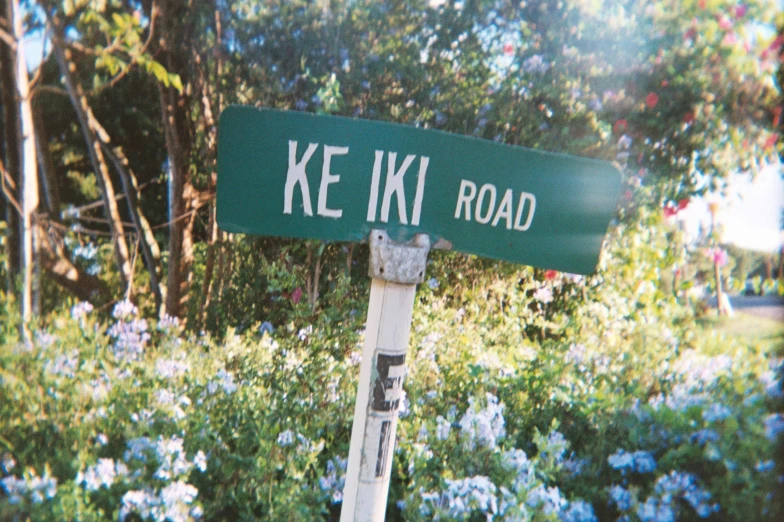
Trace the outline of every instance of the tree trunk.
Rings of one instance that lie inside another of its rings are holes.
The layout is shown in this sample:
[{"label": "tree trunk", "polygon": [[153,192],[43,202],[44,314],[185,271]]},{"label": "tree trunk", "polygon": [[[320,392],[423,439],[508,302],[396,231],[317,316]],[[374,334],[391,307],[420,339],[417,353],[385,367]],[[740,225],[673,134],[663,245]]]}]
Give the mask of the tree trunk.
[{"label": "tree trunk", "polygon": [[60,242],[52,236],[42,223],[38,228],[38,233],[40,240],[41,263],[49,276],[58,284],[83,301],[107,300],[110,294],[106,285],[97,277],[88,274],[83,270],[75,266],[71,261]]},{"label": "tree trunk", "polygon": [[[2,151],[4,166],[14,185],[12,188],[7,181],[4,188],[16,201],[20,201],[18,189],[20,177],[20,131],[19,109],[16,98],[15,72],[16,68],[15,52],[4,42],[0,42],[0,95],[3,111],[3,141],[4,147]],[[7,292],[11,295],[16,294],[15,280],[20,271],[21,252],[20,245],[20,215],[8,199],[4,197],[6,205],[4,215],[7,225],[6,251],[8,271]],[[4,16],[8,21],[12,20],[12,13],[10,1],[0,0],[0,16]]]},{"label": "tree trunk", "polygon": [[26,323],[32,319],[33,313],[32,295],[34,283],[34,252],[33,229],[39,200],[38,195],[38,180],[35,135],[30,95],[28,74],[24,51],[24,29],[23,25],[24,15],[18,0],[12,0],[13,35],[16,41],[16,91],[21,126],[22,178],[21,182],[22,232],[22,259],[21,263],[22,279],[22,297],[21,301],[23,328],[26,338],[30,335]]},{"label": "tree trunk", "polygon": [[161,35],[159,41],[160,61],[170,73],[178,74],[185,89],[180,93],[172,86],[159,85],[161,109],[170,171],[169,192],[169,257],[166,304],[166,313],[178,317],[184,316],[191,280],[191,270],[193,262],[193,220],[194,201],[198,194],[191,183],[189,157],[192,138],[188,96],[188,59],[189,25],[187,21],[189,2],[181,0],[161,0],[159,24]]},{"label": "tree trunk", "polygon": [[149,222],[143,213],[139,199],[139,192],[137,179],[129,164],[128,160],[120,146],[110,148],[109,143],[104,143],[104,149],[111,159],[117,171],[121,178],[130,214],[140,240],[140,244],[150,278],[150,287],[154,297],[156,314],[160,313],[163,302],[164,289],[160,286],[161,275],[160,260],[160,250]]},{"label": "tree trunk", "polygon": [[85,94],[79,82],[75,80],[74,75],[76,68],[70,57],[70,51],[64,47],[64,33],[59,21],[55,18],[53,22],[55,33],[53,40],[53,47],[61,75],[63,76],[71,103],[76,113],[88,149],[90,160],[103,196],[105,210],[114,242],[115,259],[119,269],[123,285],[127,286],[132,276],[129,252],[113,185],[111,179],[108,166],[95,128],[90,122],[95,120]]},{"label": "tree trunk", "polygon": [[44,197],[44,200],[51,220],[59,221],[60,217],[60,209],[61,205],[58,185],[54,166],[49,148],[49,143],[42,115],[42,110],[39,103],[35,103],[33,109],[33,114],[36,134],[37,154],[40,172],[41,192]]},{"label": "tree trunk", "polygon": [[[203,131],[207,137],[205,157],[209,158],[213,170],[209,177],[209,190],[215,192],[217,177],[216,161],[217,157],[217,128],[213,110],[212,100],[215,96],[218,112],[222,110],[218,89],[210,90],[209,65],[209,59],[202,63],[200,55],[195,51],[195,57],[197,64],[200,96],[202,103],[202,121]],[[216,217],[216,204],[214,200],[209,207],[208,242],[205,264],[205,269],[201,295],[202,299],[198,315],[198,324],[203,324],[205,313],[211,302],[214,291],[213,279],[216,262],[216,251],[219,246],[219,232]],[[220,50],[222,45],[222,26],[220,16],[220,10],[214,5],[214,15],[216,40],[215,47]],[[222,60],[219,51],[216,57],[215,73],[216,83],[222,76]]]}]

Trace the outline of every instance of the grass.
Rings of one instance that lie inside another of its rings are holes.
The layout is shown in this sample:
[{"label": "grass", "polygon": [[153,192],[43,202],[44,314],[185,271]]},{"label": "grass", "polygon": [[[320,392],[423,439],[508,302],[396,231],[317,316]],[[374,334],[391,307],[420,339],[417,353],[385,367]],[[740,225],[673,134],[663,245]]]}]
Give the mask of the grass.
[{"label": "grass", "polygon": [[748,345],[757,344],[766,351],[777,351],[784,354],[784,322],[754,315],[741,311],[735,311],[732,317],[719,317],[714,309],[697,321],[703,328],[716,331],[735,338]]}]

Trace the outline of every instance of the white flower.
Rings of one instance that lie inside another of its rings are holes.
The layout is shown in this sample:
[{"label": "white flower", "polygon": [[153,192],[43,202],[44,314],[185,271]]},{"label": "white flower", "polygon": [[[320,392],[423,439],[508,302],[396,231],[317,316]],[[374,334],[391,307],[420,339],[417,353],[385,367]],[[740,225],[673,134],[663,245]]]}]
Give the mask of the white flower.
[{"label": "white flower", "polygon": [[124,520],[129,514],[134,513],[138,514],[141,519],[145,520],[150,517],[152,510],[159,502],[157,498],[150,489],[145,490],[136,490],[128,491],[122,498],[122,506],[119,513],[119,520]]},{"label": "white flower", "polygon": [[549,303],[553,301],[553,297],[551,289],[547,287],[541,287],[535,292],[533,296],[536,300],[541,302],[541,303],[545,304]]},{"label": "white flower", "polygon": [[190,368],[187,362],[170,359],[161,359],[156,360],[155,367],[156,374],[163,379],[172,379],[184,375]]},{"label": "white flower", "polygon": [[201,472],[205,472],[207,468],[207,458],[203,451],[199,450],[195,456],[194,455],[193,463]]}]

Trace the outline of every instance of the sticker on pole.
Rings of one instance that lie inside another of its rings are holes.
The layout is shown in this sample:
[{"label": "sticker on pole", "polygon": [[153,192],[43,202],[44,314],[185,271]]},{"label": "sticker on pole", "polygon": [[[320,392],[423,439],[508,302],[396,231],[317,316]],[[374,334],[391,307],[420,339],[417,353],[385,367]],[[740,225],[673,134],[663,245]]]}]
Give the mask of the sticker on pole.
[{"label": "sticker on pole", "polygon": [[619,170],[607,162],[543,152],[437,131],[390,123],[236,106],[225,109],[220,117],[218,163],[217,218],[221,228],[230,232],[339,241],[363,241],[374,227],[384,229],[394,241],[404,241],[421,232],[431,236],[431,244],[450,244],[454,250],[565,272],[588,274],[594,271],[604,236],[614,211],[622,182]]}]

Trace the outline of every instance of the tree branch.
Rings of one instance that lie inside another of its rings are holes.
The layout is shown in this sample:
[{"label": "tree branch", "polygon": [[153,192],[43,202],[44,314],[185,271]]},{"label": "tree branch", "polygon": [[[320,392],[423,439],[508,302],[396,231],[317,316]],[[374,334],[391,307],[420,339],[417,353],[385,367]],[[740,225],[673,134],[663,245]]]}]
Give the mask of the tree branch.
[{"label": "tree branch", "polygon": [[0,40],[4,41],[11,49],[11,50],[16,51],[17,46],[16,43],[16,39],[10,34],[4,30],[5,29],[0,28]]},{"label": "tree branch", "polygon": [[58,95],[68,97],[68,93],[63,89],[59,87],[51,85],[39,85],[34,88],[34,92],[47,92]]},{"label": "tree branch", "polygon": [[109,81],[88,92],[88,94],[94,94],[102,90],[107,87],[112,87],[130,72],[136,64],[139,56],[144,54],[150,45],[153,39],[156,16],[158,12],[157,6],[153,3],[151,10],[149,30],[148,37],[139,53],[131,57],[131,60],[125,68]]},{"label": "tree branch", "polygon": [[13,206],[20,216],[22,216],[22,210],[20,205],[11,192],[6,184],[10,185],[10,190],[17,190],[13,179],[4,167],[1,159],[0,161],[0,186],[8,202]]}]

